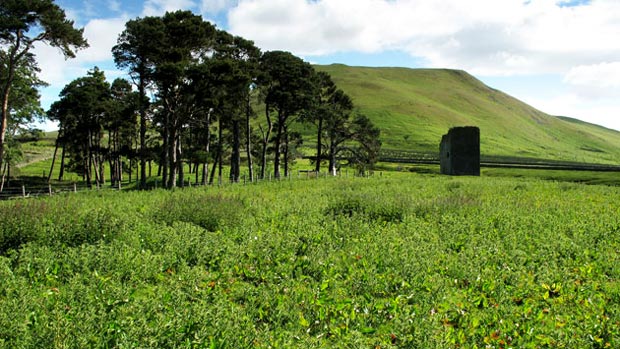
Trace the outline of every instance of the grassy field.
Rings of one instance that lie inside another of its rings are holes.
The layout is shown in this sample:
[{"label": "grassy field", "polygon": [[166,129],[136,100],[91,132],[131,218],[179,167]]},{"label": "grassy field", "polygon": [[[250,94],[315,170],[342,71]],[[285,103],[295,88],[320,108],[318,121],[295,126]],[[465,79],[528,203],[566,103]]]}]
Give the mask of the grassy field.
[{"label": "grassy field", "polygon": [[424,174],[391,172],[372,178],[339,178],[149,192],[93,192],[0,203],[0,348],[394,348],[612,348],[620,346],[620,205],[617,200],[620,188],[519,178],[453,178]]},{"label": "grassy field", "polygon": [[341,65],[324,66],[316,66],[316,70],[327,71],[340,88],[350,95],[361,112],[369,116],[381,129],[384,147],[388,149],[437,152],[442,135],[455,126],[478,126],[481,131],[481,151],[483,155],[502,155],[586,162],[617,163],[620,156],[620,132],[568,118],[550,116],[522,102],[488,86],[463,71],[435,69],[380,68],[352,67]]},{"label": "grassy field", "polygon": [[[576,183],[596,185],[616,186],[620,186],[620,173],[616,172],[592,171],[578,171],[556,170],[505,168],[482,168],[481,173],[482,177],[502,178],[508,179],[513,178],[536,180],[543,180],[555,182]],[[419,165],[388,163],[380,163],[377,167],[376,171],[380,171],[389,174],[389,172],[407,172],[421,174],[427,174],[440,175],[440,165]]]}]

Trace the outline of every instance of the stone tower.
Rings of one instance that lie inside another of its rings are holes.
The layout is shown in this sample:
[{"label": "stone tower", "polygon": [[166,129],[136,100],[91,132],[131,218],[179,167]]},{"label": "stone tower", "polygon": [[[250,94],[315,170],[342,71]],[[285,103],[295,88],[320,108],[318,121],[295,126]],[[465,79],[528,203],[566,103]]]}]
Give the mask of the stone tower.
[{"label": "stone tower", "polygon": [[478,127],[469,127],[457,127],[451,128],[447,134],[442,137],[440,148],[440,169],[442,174],[451,175],[461,175],[480,176],[480,132]]}]

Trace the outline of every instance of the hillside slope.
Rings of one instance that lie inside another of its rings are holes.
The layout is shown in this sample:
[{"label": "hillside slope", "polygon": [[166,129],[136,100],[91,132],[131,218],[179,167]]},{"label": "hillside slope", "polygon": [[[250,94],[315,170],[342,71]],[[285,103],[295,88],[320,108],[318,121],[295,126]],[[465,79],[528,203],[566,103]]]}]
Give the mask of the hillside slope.
[{"label": "hillside slope", "polygon": [[418,151],[437,151],[441,137],[452,126],[478,126],[481,131],[481,152],[485,155],[502,155],[587,162],[617,163],[620,158],[620,132],[569,118],[548,115],[502,92],[489,87],[464,71],[437,69],[381,68],[356,67],[335,64],[327,66],[316,66],[317,70],[328,72],[340,88],[350,95],[361,112],[367,115],[381,128],[384,148]]}]

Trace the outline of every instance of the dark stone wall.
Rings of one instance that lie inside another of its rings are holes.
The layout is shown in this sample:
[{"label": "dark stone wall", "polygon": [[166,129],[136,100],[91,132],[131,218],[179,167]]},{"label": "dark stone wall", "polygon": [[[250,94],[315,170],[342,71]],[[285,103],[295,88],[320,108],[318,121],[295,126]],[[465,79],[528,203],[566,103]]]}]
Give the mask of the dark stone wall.
[{"label": "dark stone wall", "polygon": [[440,168],[442,174],[451,175],[463,175],[480,176],[480,132],[478,127],[469,127],[459,127],[451,128],[448,133],[442,137],[440,148]]}]

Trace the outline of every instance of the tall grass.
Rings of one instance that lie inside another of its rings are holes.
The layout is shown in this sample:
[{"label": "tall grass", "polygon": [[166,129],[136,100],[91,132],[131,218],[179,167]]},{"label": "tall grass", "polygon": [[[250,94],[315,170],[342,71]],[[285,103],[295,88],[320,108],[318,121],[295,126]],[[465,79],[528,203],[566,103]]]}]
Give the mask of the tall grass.
[{"label": "tall grass", "polygon": [[452,178],[410,174],[394,174],[385,177],[315,180],[149,192],[91,192],[24,201],[0,202],[0,348],[138,347],[237,348],[243,347],[272,348],[396,347],[419,348],[531,348],[554,347],[581,348],[617,347],[620,343],[620,317],[619,256],[620,208],[617,188],[521,179],[485,178]]}]

